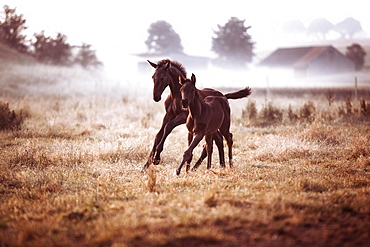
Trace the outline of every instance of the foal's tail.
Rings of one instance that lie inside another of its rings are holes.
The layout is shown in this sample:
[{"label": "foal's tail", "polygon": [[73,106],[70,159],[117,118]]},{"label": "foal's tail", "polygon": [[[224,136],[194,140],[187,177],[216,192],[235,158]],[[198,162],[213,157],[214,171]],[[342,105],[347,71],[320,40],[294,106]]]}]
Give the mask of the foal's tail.
[{"label": "foal's tail", "polygon": [[227,99],[239,99],[244,98],[252,94],[251,88],[247,87],[246,88],[232,93],[228,93],[224,95]]}]

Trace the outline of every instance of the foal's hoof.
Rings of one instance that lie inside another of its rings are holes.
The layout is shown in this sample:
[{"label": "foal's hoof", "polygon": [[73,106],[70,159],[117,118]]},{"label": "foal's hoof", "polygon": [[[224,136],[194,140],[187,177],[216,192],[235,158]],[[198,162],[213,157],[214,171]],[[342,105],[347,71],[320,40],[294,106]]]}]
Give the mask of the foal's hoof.
[{"label": "foal's hoof", "polygon": [[186,168],[186,169],[187,174],[190,170],[190,165],[187,165]]},{"label": "foal's hoof", "polygon": [[159,159],[153,159],[153,162],[151,162],[155,165],[159,165],[160,161],[160,157]]},{"label": "foal's hoof", "polygon": [[229,163],[230,168],[234,168],[234,164],[233,166],[234,162],[233,164],[233,159],[231,159],[230,158]]},{"label": "foal's hoof", "polygon": [[180,175],[180,170],[177,169],[177,171],[176,169],[173,175],[175,177],[176,177]]},{"label": "foal's hoof", "polygon": [[145,173],[148,167],[149,167],[149,163],[146,163],[141,170],[141,173]]}]

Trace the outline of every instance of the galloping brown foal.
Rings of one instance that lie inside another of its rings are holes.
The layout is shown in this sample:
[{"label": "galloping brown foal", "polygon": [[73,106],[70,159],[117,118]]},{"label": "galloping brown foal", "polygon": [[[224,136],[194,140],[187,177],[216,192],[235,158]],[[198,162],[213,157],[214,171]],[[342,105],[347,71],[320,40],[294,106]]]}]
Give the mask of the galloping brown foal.
[{"label": "galloping brown foal", "polygon": [[226,140],[228,147],[229,164],[231,168],[233,167],[232,152],[232,143],[233,145],[232,135],[230,132],[230,107],[227,98],[224,96],[209,96],[203,99],[195,86],[196,79],[194,74],[192,74],[191,80],[179,76],[179,81],[182,86],[180,90],[182,99],[181,103],[183,107],[189,110],[189,114],[186,123],[190,136],[194,136],[194,138],[191,142],[188,148],[184,153],[182,162],[176,171],[176,175],[180,174],[182,166],[191,159],[193,150],[205,136],[207,156],[208,156],[207,169],[211,169],[211,164],[213,145],[213,137],[218,131]]},{"label": "galloping brown foal", "polygon": [[[180,63],[166,59],[165,59],[158,62],[158,64],[148,61],[151,66],[156,69],[152,77],[154,82],[153,95],[153,99],[157,102],[161,100],[161,96],[167,85],[170,89],[170,93],[164,103],[166,112],[165,116],[164,116],[162,125],[155,138],[153,146],[148,159],[142,170],[145,171],[152,163],[156,165],[160,163],[160,155],[163,149],[164,143],[167,137],[175,127],[185,123],[189,112],[181,106],[181,98],[180,91],[179,76],[186,78],[186,70]],[[230,93],[224,95],[228,99],[236,99],[243,98],[250,95],[251,91],[249,87],[236,92]],[[214,136],[216,144],[219,150],[220,160],[220,165],[225,167],[222,136],[216,133]],[[198,90],[202,98],[213,95],[223,96],[221,92],[211,89]],[[206,156],[206,151],[204,150],[201,157],[194,167],[194,169],[199,166],[202,161]]]}]

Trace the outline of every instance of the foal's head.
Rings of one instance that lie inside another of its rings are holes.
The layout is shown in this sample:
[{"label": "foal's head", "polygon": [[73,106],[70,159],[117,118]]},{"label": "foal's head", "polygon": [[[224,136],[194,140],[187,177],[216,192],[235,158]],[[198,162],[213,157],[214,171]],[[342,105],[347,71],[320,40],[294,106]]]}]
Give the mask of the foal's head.
[{"label": "foal's head", "polygon": [[174,77],[177,80],[177,79],[179,75],[186,76],[186,72],[184,67],[179,63],[174,61],[170,61],[169,59],[166,59],[159,61],[158,64],[153,63],[148,60],[148,62],[154,69],[155,67],[155,71],[152,77],[153,79],[154,84],[153,93],[153,99],[157,102],[161,100],[161,96],[166,87],[171,85],[171,83],[177,83],[179,82],[172,81]]},{"label": "foal's head", "polygon": [[157,102],[161,100],[161,95],[165,89],[170,83],[171,78],[169,72],[168,74],[168,69],[169,69],[171,65],[170,60],[164,60],[160,61],[163,62],[158,64],[153,63],[148,60],[149,64],[154,68],[156,69],[152,77],[153,79],[154,84],[153,95],[153,100]]},{"label": "foal's head", "polygon": [[179,77],[179,82],[182,86],[180,90],[181,94],[181,97],[182,101],[181,101],[183,109],[184,108],[188,108],[190,102],[191,102],[194,100],[196,92],[196,88],[195,85],[196,79],[194,74],[192,74],[191,79],[187,79],[180,76]]}]

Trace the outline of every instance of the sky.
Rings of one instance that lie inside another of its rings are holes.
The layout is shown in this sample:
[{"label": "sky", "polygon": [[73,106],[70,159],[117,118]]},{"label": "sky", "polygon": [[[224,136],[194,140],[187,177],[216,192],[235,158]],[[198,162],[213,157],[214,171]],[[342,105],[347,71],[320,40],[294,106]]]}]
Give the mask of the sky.
[{"label": "sky", "polygon": [[339,1],[335,0],[312,0],[308,1],[292,0],[258,0],[254,1],[240,0],[214,1],[189,0],[185,1],[163,0],[146,0],[124,1],[114,0],[96,1],[74,0],[53,1],[47,0],[1,0],[1,6],[6,5],[12,8],[16,8],[18,14],[23,14],[28,28],[27,33],[31,36],[44,30],[46,35],[54,35],[58,32],[65,34],[70,44],[78,45],[84,42],[92,45],[105,64],[118,60],[121,54],[134,54],[146,52],[145,41],[148,36],[147,30],[151,23],[161,20],[169,22],[180,36],[185,52],[192,55],[209,55],[211,48],[211,39],[218,24],[224,25],[231,17],[236,17],[245,21],[245,26],[252,26],[249,32],[257,50],[267,49],[281,45],[285,41],[285,37],[279,31],[284,23],[291,20],[300,20],[307,27],[312,20],[319,18],[325,18],[334,24],[338,23],[348,17],[352,17],[361,22],[362,27],[366,33],[370,34],[370,18],[368,18],[368,10],[365,6],[366,0]]}]

